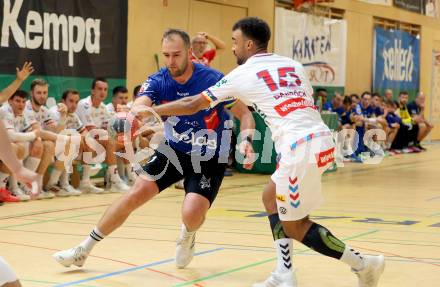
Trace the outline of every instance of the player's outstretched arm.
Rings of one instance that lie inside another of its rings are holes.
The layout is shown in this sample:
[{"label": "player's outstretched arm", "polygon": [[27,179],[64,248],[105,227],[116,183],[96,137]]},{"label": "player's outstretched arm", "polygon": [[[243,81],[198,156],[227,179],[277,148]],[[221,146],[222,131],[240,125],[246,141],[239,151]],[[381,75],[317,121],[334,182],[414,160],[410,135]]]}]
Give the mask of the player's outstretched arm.
[{"label": "player's outstretched arm", "polygon": [[183,98],[179,100],[164,104],[153,107],[154,111],[161,116],[169,116],[173,115],[177,116],[182,115],[191,115],[201,110],[206,109],[210,106],[211,101],[201,94],[197,95]]}]

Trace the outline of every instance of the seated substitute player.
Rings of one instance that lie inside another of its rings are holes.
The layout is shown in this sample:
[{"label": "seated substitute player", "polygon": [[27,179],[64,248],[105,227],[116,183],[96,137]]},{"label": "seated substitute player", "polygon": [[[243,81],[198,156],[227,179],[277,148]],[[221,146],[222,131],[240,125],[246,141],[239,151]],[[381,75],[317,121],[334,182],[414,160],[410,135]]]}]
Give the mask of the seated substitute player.
[{"label": "seated substitute player", "polygon": [[250,17],[240,20],[232,27],[233,51],[240,66],[233,70],[214,86],[195,96],[187,97],[177,101],[154,107],[155,112],[160,115],[187,115],[238,98],[248,105],[252,105],[265,120],[271,130],[279,158],[278,166],[263,194],[263,201],[267,210],[277,249],[278,260],[276,269],[267,280],[254,286],[274,287],[279,286],[288,287],[297,286],[291,263],[291,238],[322,254],[339,260],[349,265],[358,277],[360,287],[375,287],[384,269],[384,256],[363,255],[338,239],[326,228],[310,220],[309,214],[322,204],[321,185],[321,175],[334,161],[334,145],[330,130],[323,122],[314,104],[313,97],[313,90],[303,66],[299,63],[289,58],[267,53],[267,47],[270,36],[270,28],[262,19]]},{"label": "seated substitute player", "polygon": [[[91,91],[91,95],[79,101],[76,112],[81,121],[89,132],[94,129],[102,129],[107,135],[107,127],[110,120],[110,116],[106,107],[103,102],[107,96],[108,92],[108,81],[104,78],[95,78],[92,83]],[[105,147],[106,156],[105,157],[105,161],[108,166],[108,175],[109,179],[107,183],[110,185],[110,192],[127,192],[130,188],[122,180],[119,175],[117,169],[115,152],[124,149],[123,145],[118,144],[115,140],[109,138],[106,140],[98,140],[99,143]],[[87,192],[96,193],[101,193],[105,190],[95,187],[90,180],[90,175],[91,165],[84,165],[83,176],[80,185],[80,189]]]},{"label": "seated substitute player", "polygon": [[[215,199],[222,182],[229,152],[232,122],[226,119],[226,104],[222,103],[213,108],[208,108],[190,116],[169,118],[165,124],[165,134],[166,142],[160,145],[138,176],[130,192],[124,195],[109,208],[91,234],[77,247],[55,253],[54,258],[64,266],[76,265],[82,266],[94,245],[121,225],[133,211],[182,178],[185,179],[185,196],[181,210],[183,223],[176,250],[176,264],[178,268],[183,268],[189,264],[193,258],[196,232],[204,222],[207,212]],[[198,93],[213,85],[223,77],[221,73],[208,67],[190,61],[190,39],[186,32],[176,29],[170,29],[165,32],[162,39],[162,53],[167,67],[149,77],[143,85],[133,107],[151,106],[153,103],[159,105],[164,102],[173,101]],[[247,107],[238,100],[231,108],[232,113],[241,120],[241,131],[253,130],[255,126],[252,115]],[[240,147],[246,155],[251,155],[253,151],[249,142],[245,139]]]},{"label": "seated substitute player", "polygon": [[[58,122],[64,121],[64,128],[75,131],[81,135],[81,139],[77,158],[81,159],[85,144],[84,139],[87,134],[87,130],[80,120],[78,116],[75,112],[80,98],[79,92],[75,90],[69,89],[62,93],[61,103],[57,106],[53,106],[50,110],[52,118]],[[81,192],[73,187],[70,183],[69,174],[66,169],[63,161],[56,160],[55,165],[56,168],[52,171],[47,185],[50,186],[58,184],[62,190],[60,195],[65,196],[76,196],[81,194]],[[64,117],[60,112],[60,106],[64,106],[67,111],[66,115]],[[70,150],[66,150],[65,154],[69,154]]]},{"label": "seated substitute player", "polygon": [[[0,110],[3,122],[14,149],[23,149],[23,155],[18,157],[21,161],[25,160],[25,166],[35,172],[37,169],[43,153],[43,145],[41,139],[39,136],[39,130],[31,130],[32,122],[28,122],[23,114],[28,96],[27,92],[18,89],[9,99],[7,103],[3,104]],[[12,194],[22,200],[29,200],[30,196],[27,189],[23,190],[17,184],[16,178],[12,175],[9,179],[9,188]]]}]

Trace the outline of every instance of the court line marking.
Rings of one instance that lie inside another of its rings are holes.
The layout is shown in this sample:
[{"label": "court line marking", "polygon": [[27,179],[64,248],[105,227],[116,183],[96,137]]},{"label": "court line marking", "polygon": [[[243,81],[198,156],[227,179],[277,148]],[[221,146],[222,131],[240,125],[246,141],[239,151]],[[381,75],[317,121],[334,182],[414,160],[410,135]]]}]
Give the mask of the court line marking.
[{"label": "court line marking", "polygon": [[[231,269],[221,272],[189,281],[173,285],[173,287],[178,287],[187,286],[201,281],[210,280],[217,277],[233,273],[247,269],[273,261],[277,259],[277,257],[274,257],[243,266]],[[373,229],[373,230],[352,236],[342,239],[344,241],[349,240],[360,237],[375,233],[381,231],[378,229]],[[296,252],[294,252],[293,255],[297,254],[301,254],[306,252],[310,250],[309,248]]]},{"label": "court line marking", "polygon": [[[150,267],[155,266],[166,264],[172,262],[174,262],[175,258],[171,258],[163,260],[162,260],[142,265],[135,267],[125,269],[92,277],[80,280],[68,282],[53,286],[56,287],[61,287],[72,286],[77,285],[83,283],[115,276],[122,274],[131,272],[146,268],[146,267]],[[224,248],[215,248],[217,249],[213,249],[195,253],[194,256],[197,256],[211,253],[219,251],[224,250]],[[193,283],[189,283],[191,284],[185,284],[188,285],[193,285]],[[196,283],[198,282],[193,282]]]},{"label": "court line marking", "polygon": [[[54,251],[61,251],[58,249],[50,248],[20,243],[1,241],[0,242],[1,243],[13,245],[22,246],[40,249]],[[183,281],[187,281],[187,279],[168,273],[154,269],[150,268],[143,268],[146,270],[152,272],[161,274],[171,278],[176,279]],[[93,255],[89,255],[89,257],[91,257],[106,260],[123,264],[136,267],[138,265],[127,262],[122,261],[115,259],[99,256]],[[199,287],[203,287],[203,285],[199,284],[194,284],[194,285]]]},{"label": "court line marking", "polygon": [[19,227],[23,226],[32,225],[50,222],[55,222],[59,220],[76,218],[86,216],[99,214],[103,214],[102,213],[101,211],[97,212],[89,213],[84,214],[76,215],[75,216],[63,217],[56,219],[52,219],[42,220],[38,221],[12,225],[0,226],[0,229],[6,229],[15,227]]}]

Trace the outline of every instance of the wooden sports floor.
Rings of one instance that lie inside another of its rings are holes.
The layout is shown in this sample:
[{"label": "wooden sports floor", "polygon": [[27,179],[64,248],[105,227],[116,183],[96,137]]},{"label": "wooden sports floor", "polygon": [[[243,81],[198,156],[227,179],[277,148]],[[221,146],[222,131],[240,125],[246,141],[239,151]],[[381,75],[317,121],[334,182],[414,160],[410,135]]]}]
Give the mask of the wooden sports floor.
[{"label": "wooden sports floor", "polygon": [[[80,242],[91,230],[107,206],[120,195],[115,194],[97,195],[86,195],[74,198],[57,198],[50,200],[5,205],[0,207],[0,253],[15,269],[24,286],[81,286],[85,287],[160,286],[220,286],[225,287],[248,286],[267,277],[275,263],[270,232],[260,199],[261,191],[269,176],[236,174],[226,179],[203,227],[197,234],[196,255],[187,269],[176,269],[173,261],[176,239],[180,230],[180,208],[183,196],[182,191],[171,188],[134,213],[122,228],[97,245],[83,268],[64,268],[53,260],[51,256],[55,251],[72,247]],[[347,164],[336,172],[323,176],[323,188],[327,202],[312,216],[320,223],[330,228],[334,234],[366,253],[383,253],[386,257],[386,269],[379,286],[386,287],[432,287],[440,285],[440,145],[428,145],[428,152],[388,157],[379,165],[369,165],[354,163]],[[356,286],[356,278],[344,264],[317,254],[299,243],[294,243],[294,262],[300,287],[335,287]]]}]

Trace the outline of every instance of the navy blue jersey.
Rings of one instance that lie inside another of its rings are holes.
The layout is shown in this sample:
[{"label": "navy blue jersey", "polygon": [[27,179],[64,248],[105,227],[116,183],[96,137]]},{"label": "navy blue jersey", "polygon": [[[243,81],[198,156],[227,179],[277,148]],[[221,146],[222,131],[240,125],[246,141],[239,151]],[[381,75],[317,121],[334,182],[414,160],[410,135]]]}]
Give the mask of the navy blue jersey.
[{"label": "navy blue jersey", "polygon": [[380,116],[384,114],[383,110],[379,107],[372,107],[373,113],[376,117]]},{"label": "navy blue jersey", "polygon": [[[232,121],[224,108],[232,103],[226,102],[188,116],[175,116],[167,118],[165,122],[165,137],[171,147],[183,153],[203,155],[207,153],[211,154],[215,152],[214,157],[223,157],[228,155],[230,146],[229,147],[232,125]],[[194,68],[192,76],[186,83],[182,84],[175,81],[165,67],[161,69],[146,80],[139,91],[138,96],[146,96],[150,98],[155,105],[159,105],[186,97],[196,95],[216,84],[224,76],[220,72],[200,64],[194,63]]]},{"label": "navy blue jersey", "polygon": [[335,109],[332,104],[331,102],[326,102],[323,106],[323,110],[326,111],[335,112],[337,113],[340,118],[341,116],[344,112],[345,112],[343,107],[340,107]]},{"label": "navy blue jersey", "polygon": [[369,106],[366,108],[365,108],[360,104],[358,104],[357,108],[365,118],[369,118],[373,116],[374,114],[373,108],[370,106]]},{"label": "navy blue jersey", "polygon": [[395,123],[399,123],[401,125],[403,124],[401,118],[396,114],[392,112],[389,112],[388,114],[387,112],[386,119],[389,127],[391,127],[391,124]]},{"label": "navy blue jersey", "polygon": [[411,116],[418,115],[420,114],[421,110],[419,106],[417,105],[415,101],[411,102],[411,103],[407,105],[408,110]]}]

